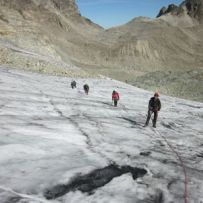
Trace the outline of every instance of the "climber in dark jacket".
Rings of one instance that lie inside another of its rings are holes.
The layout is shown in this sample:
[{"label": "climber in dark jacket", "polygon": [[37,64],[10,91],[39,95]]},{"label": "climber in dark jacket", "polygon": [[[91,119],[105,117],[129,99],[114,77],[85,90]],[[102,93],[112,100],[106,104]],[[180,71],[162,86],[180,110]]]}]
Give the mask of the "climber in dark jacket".
[{"label": "climber in dark jacket", "polygon": [[89,87],[88,84],[85,84],[83,87],[86,94],[88,95],[89,91]]},{"label": "climber in dark jacket", "polygon": [[152,114],[154,113],[153,126],[155,128],[156,128],[156,124],[158,116],[158,112],[160,111],[161,107],[161,102],[159,98],[159,96],[160,96],[158,92],[157,92],[153,95],[155,96],[151,98],[149,102],[148,109],[148,114],[147,119],[145,125],[146,126],[148,126],[150,119]]},{"label": "climber in dark jacket", "polygon": [[71,87],[72,89],[76,88],[76,81],[75,80],[71,82]]}]

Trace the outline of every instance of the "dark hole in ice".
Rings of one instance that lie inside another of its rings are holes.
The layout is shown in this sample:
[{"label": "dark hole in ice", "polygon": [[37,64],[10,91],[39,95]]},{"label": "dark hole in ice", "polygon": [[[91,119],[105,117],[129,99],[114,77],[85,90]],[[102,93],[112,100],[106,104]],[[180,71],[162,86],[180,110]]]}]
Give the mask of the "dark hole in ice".
[{"label": "dark hole in ice", "polygon": [[203,152],[198,154],[197,153],[197,157],[199,157],[203,158]]},{"label": "dark hole in ice", "polygon": [[138,203],[164,203],[164,195],[162,191],[161,190],[157,190],[156,194],[155,194],[149,198],[139,201]]},{"label": "dark hole in ice", "polygon": [[50,199],[54,199],[58,197],[62,196],[71,191],[81,190],[79,191],[84,192],[91,194],[95,189],[103,186],[110,182],[112,179],[126,173],[131,173],[134,180],[135,179],[136,179],[143,176],[148,172],[144,169],[128,166],[118,166],[113,164],[108,166],[101,169],[97,169],[85,175],[75,177],[70,183],[61,185],[57,185],[45,191],[44,194],[45,198]]},{"label": "dark hole in ice", "polygon": [[157,203],[163,203],[164,201],[164,196],[162,191],[160,191],[160,193],[159,191],[155,197],[154,202]]},{"label": "dark hole in ice", "polygon": [[147,152],[140,152],[140,155],[143,156],[148,156],[152,153],[149,151],[145,151]]}]

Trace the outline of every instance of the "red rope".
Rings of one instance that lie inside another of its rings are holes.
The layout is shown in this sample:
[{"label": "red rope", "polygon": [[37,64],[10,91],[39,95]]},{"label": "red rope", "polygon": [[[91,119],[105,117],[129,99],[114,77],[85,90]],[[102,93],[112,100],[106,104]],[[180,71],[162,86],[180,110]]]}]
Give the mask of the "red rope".
[{"label": "red rope", "polygon": [[169,147],[176,155],[179,160],[181,165],[183,169],[184,175],[184,180],[185,178],[184,183],[184,202],[187,203],[188,203],[188,178],[186,168],[182,159],[178,152],[177,152],[167,139],[166,137],[162,136],[159,132],[155,130],[156,134],[160,134],[158,135],[163,138]]}]

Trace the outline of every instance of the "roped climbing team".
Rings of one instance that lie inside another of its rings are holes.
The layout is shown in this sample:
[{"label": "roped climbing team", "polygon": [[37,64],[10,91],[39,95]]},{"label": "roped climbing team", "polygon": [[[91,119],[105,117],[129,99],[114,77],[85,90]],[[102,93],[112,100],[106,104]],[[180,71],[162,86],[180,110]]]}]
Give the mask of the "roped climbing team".
[{"label": "roped climbing team", "polygon": [[[148,108],[148,112],[147,119],[144,126],[145,127],[149,125],[150,117],[151,119],[152,114],[154,114],[154,116],[152,120],[153,126],[155,129],[156,127],[157,120],[158,116],[158,113],[161,109],[161,102],[159,98],[160,96],[159,92],[155,92],[153,97],[149,100]],[[115,90],[113,90],[112,95],[112,100],[114,107],[117,107],[118,103],[119,99],[120,101],[120,96],[118,92]],[[83,87],[85,94],[87,94],[88,96],[89,90],[89,85],[87,84],[86,83]],[[76,82],[74,79],[71,83],[71,87],[72,89],[76,88]]]}]

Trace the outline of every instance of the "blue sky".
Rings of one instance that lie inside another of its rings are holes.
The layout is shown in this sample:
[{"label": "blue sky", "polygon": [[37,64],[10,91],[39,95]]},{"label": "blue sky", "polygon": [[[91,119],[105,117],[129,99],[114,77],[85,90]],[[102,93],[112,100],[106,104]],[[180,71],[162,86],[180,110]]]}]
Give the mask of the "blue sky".
[{"label": "blue sky", "polygon": [[129,21],[135,17],[141,16],[150,17],[155,17],[163,6],[167,6],[172,3],[178,5],[184,0],[76,0],[77,4],[82,15],[90,19],[94,22],[106,28],[107,28],[123,24]]}]

